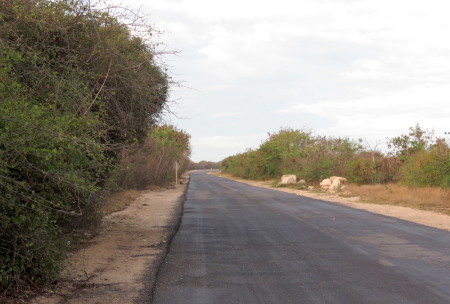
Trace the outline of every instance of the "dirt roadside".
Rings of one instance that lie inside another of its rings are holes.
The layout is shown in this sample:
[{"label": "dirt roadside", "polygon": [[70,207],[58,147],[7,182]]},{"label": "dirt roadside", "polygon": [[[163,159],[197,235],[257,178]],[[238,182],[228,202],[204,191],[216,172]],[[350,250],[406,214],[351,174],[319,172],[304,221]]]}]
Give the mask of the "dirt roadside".
[{"label": "dirt roadside", "polygon": [[435,228],[450,231],[450,216],[434,212],[415,209],[406,207],[398,206],[384,205],[364,202],[360,200],[360,197],[345,197],[334,195],[303,190],[298,190],[287,188],[275,188],[271,186],[271,182],[267,181],[257,181],[240,179],[224,173],[211,172],[210,174],[220,177],[230,179],[253,186],[275,190],[326,201],[343,205],[354,208],[397,218]]},{"label": "dirt roadside", "polygon": [[121,211],[112,213],[104,218],[98,235],[89,241],[84,248],[75,253],[67,259],[63,278],[55,289],[32,300],[31,304],[57,304],[64,303],[77,304],[81,303],[94,304],[104,304],[150,303],[154,281],[158,269],[165,256],[171,239],[178,227],[188,182],[188,176],[184,175],[181,180],[181,184],[172,189],[167,189],[160,191],[142,191],[140,196],[128,207]]}]

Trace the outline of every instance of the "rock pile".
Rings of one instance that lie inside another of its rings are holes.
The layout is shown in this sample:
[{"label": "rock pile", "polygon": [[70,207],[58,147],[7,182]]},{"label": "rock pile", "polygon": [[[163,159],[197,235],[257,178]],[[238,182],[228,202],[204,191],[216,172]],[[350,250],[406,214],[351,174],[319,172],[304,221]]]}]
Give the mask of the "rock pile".
[{"label": "rock pile", "polygon": [[[328,193],[335,193],[339,191],[343,190],[347,187],[344,185],[347,181],[346,177],[332,176],[331,177],[323,180],[320,184],[320,188],[324,191]],[[278,184],[278,186],[294,185],[297,184],[296,189],[308,190],[310,191],[314,190],[314,186],[308,186],[305,180],[301,178],[297,183],[297,179],[296,175],[291,174],[281,175],[281,180]]]},{"label": "rock pile", "polygon": [[343,177],[333,176],[331,178],[325,179],[320,183],[321,189],[326,191],[329,192],[335,192],[339,190],[343,190],[345,187],[346,186],[342,184],[345,184],[347,181],[347,179]]}]

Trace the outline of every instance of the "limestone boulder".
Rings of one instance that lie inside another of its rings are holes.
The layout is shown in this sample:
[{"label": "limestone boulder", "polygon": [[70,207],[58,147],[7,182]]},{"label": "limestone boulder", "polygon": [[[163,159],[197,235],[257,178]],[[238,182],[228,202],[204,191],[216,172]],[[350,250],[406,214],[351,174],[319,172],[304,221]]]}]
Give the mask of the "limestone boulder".
[{"label": "limestone boulder", "polygon": [[297,180],[296,175],[283,175],[279,184],[280,185],[287,185],[296,184],[297,182]]},{"label": "limestone boulder", "polygon": [[328,179],[324,179],[320,184],[322,190],[328,190],[332,183],[330,179],[326,178]]},{"label": "limestone boulder", "polygon": [[347,182],[347,179],[343,177],[336,176],[332,176],[329,178],[331,182],[335,181],[336,180],[340,180],[342,184],[343,183]]},{"label": "limestone boulder", "polygon": [[331,184],[328,189],[328,192],[335,192],[339,190],[342,190],[343,185],[347,180],[348,179],[341,177],[334,176],[330,177]]},{"label": "limestone boulder", "polygon": [[343,177],[336,176],[332,176],[329,178],[325,179],[320,183],[321,189],[331,193],[335,192],[339,190],[341,190],[346,186],[342,186],[347,182],[347,179]]}]

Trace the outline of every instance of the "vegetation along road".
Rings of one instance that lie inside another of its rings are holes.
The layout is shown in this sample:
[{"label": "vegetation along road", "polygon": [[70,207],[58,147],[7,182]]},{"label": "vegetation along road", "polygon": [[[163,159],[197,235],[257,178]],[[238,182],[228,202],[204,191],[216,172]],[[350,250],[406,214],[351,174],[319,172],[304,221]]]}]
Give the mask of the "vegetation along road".
[{"label": "vegetation along road", "polygon": [[389,217],[309,198],[254,187],[209,175],[202,172],[192,173],[180,229],[173,239],[170,251],[158,275],[154,303],[450,303],[450,236],[448,232]]}]

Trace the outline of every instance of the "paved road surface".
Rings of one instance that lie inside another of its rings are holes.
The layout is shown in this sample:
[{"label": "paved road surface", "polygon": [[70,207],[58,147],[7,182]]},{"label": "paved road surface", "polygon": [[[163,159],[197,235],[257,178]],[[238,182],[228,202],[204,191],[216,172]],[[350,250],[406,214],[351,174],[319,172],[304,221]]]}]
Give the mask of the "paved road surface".
[{"label": "paved road surface", "polygon": [[315,303],[422,303],[427,304],[450,303],[450,233],[392,218],[321,201],[266,189],[258,188],[197,172],[192,174],[180,230],[174,237],[169,254],[158,276],[154,303]]}]

